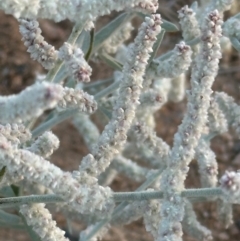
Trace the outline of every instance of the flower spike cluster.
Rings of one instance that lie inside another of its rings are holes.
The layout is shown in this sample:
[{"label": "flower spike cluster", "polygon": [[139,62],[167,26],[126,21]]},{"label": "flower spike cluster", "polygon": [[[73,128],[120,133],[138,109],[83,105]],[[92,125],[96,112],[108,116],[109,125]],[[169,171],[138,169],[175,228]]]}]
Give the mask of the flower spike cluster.
[{"label": "flower spike cluster", "polygon": [[150,17],[146,17],[144,22],[141,26],[139,32],[129,53],[129,57],[123,68],[123,73],[121,83],[119,89],[119,95],[120,95],[114,108],[111,121],[107,124],[98,141],[91,155],[86,156],[82,161],[80,167],[80,171],[85,171],[94,176],[98,175],[106,169],[109,165],[111,160],[121,149],[127,138],[127,132],[130,127],[135,116],[136,107],[139,103],[139,99],[141,91],[144,72],[147,65],[147,61],[149,57],[149,53],[152,51],[152,47],[156,39],[156,37],[161,30],[160,24],[161,22],[160,15],[156,14]]},{"label": "flower spike cluster", "polygon": [[58,101],[62,98],[63,90],[62,86],[55,84],[51,84],[44,82],[40,83],[37,83],[33,85],[28,87],[19,94],[15,95],[5,96],[0,96],[0,109],[1,115],[0,122],[1,124],[14,123],[21,123],[25,121],[31,120],[31,118],[40,116],[45,110],[53,108],[57,105]]},{"label": "flower spike cluster", "polygon": [[58,58],[58,53],[53,46],[50,45],[46,42],[41,34],[41,30],[37,21],[35,20],[19,19],[20,25],[20,32],[22,35],[22,40],[24,41],[24,45],[29,49],[27,50],[31,55],[32,59],[37,60],[45,69],[49,69],[53,68]]},{"label": "flower spike cluster", "polygon": [[[0,0],[0,9],[15,16],[20,24],[20,32],[25,46],[33,59],[38,61],[44,68],[50,70],[43,79],[28,87],[19,94],[0,97],[0,208],[19,206],[21,217],[0,210],[1,225],[11,225],[22,228],[24,223],[15,223],[23,220],[43,241],[68,241],[62,230],[57,227],[44,203],[54,203],[54,209],[62,212],[69,221],[75,219],[89,225],[80,235],[80,241],[96,241],[102,238],[113,225],[123,225],[143,217],[146,230],[152,234],[154,241],[182,241],[183,231],[199,240],[209,241],[212,237],[211,231],[201,225],[193,209],[192,202],[201,201],[217,201],[219,218],[227,228],[233,221],[233,204],[240,204],[240,172],[227,171],[218,182],[218,165],[215,154],[210,147],[212,138],[227,132],[230,125],[240,137],[240,107],[233,98],[224,93],[214,92],[211,88],[218,72],[219,61],[224,51],[222,45],[223,41],[227,41],[239,50],[239,14],[230,18],[223,24],[223,12],[229,8],[234,0],[204,0],[199,7],[196,1],[191,7],[185,6],[178,11],[183,40],[179,41],[171,51],[158,57],[154,57],[162,50],[160,45],[165,33],[178,30],[175,25],[167,21],[162,22],[157,10],[159,0]],[[51,156],[55,150],[61,146],[58,138],[50,129],[68,118],[80,133],[90,153],[81,160],[79,169],[68,173],[51,162]],[[155,127],[160,128],[154,116],[168,101],[176,103],[183,100],[187,96],[187,108],[181,124],[174,136],[172,148],[155,132]],[[58,51],[44,40],[37,19],[50,19],[57,22],[67,19],[75,23],[71,35]],[[102,61],[115,69],[112,77],[90,83],[92,69],[88,62],[93,61]],[[119,174],[142,184],[135,192],[113,192],[110,185]],[[187,177],[190,163],[194,158],[197,162],[202,187],[186,189],[184,183]],[[95,35],[93,31],[88,33],[100,16],[122,10],[127,12],[110,22]],[[146,16],[133,43],[124,45],[133,27],[130,22],[133,17]],[[5,188],[13,184],[17,185],[24,196],[5,197]],[[95,121],[95,117],[108,124],[103,128],[98,128],[99,121]],[[188,86],[188,68],[191,68],[190,90],[185,91]],[[45,79],[54,82],[59,84],[46,83]]]},{"label": "flower spike cluster", "polygon": [[42,240],[55,241],[55,240],[62,241],[68,241],[68,239],[64,236],[65,232],[56,226],[56,221],[54,221],[53,222],[51,213],[45,208],[45,204],[36,204],[32,205],[23,205],[20,207],[20,211],[24,216],[26,219],[27,224],[32,227],[35,232],[40,236]]},{"label": "flower spike cluster", "polygon": [[210,104],[210,96],[212,92],[211,87],[216,76],[218,68],[219,59],[221,58],[220,45],[221,29],[222,21],[218,12],[219,11],[212,11],[205,20],[205,25],[202,31],[202,37],[201,48],[197,57],[196,58],[196,62],[193,68],[191,79],[192,88],[188,95],[188,101],[187,112],[177,132],[174,137],[174,141],[172,150],[166,171],[162,174],[161,186],[165,191],[164,199],[161,210],[162,224],[159,230],[160,239],[165,240],[181,240],[182,233],[181,222],[184,216],[184,202],[179,194],[184,188],[184,183],[188,170],[188,166],[194,156],[194,152],[207,121],[207,115]]},{"label": "flower spike cluster", "polygon": [[66,42],[65,42],[63,46],[61,48],[59,52],[59,58],[65,61],[65,65],[71,77],[72,75],[78,84],[78,82],[89,82],[90,80],[90,76],[92,72],[92,70],[84,58],[84,54],[80,48],[73,47],[73,46]]}]

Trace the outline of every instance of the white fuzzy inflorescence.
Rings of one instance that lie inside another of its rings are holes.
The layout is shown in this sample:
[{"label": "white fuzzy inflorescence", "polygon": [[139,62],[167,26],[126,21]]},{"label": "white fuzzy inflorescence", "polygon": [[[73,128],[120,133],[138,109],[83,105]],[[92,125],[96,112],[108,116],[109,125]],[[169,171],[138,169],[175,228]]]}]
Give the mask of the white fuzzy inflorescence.
[{"label": "white fuzzy inflorescence", "polygon": [[119,48],[121,47],[123,43],[131,37],[131,32],[134,28],[130,22],[127,22],[121,27],[119,31],[118,31],[112,36],[104,42],[104,44],[101,49],[101,51],[106,52],[112,54],[116,53],[118,49]]},{"label": "white fuzzy inflorescence", "polygon": [[97,17],[102,16],[108,14],[113,11],[120,11],[134,8],[139,11],[140,10],[148,13],[152,13],[156,11],[158,7],[158,0],[128,0],[130,1],[120,0],[117,1],[113,0],[102,0],[101,2],[94,0],[64,0],[66,1],[58,0],[24,0],[20,1],[16,0],[10,0],[6,1],[0,1],[0,9],[3,9],[6,13],[13,14],[17,18],[21,17],[32,18],[44,18],[51,19],[57,22],[67,19],[78,22],[86,22],[88,28],[93,26],[92,21],[96,20]]},{"label": "white fuzzy inflorescence", "polygon": [[195,12],[190,8],[187,6],[185,6],[178,11],[178,16],[180,20],[180,24],[182,29],[182,33],[184,40],[185,41],[189,41],[199,36],[200,35],[200,31],[198,23]]},{"label": "white fuzzy inflorescence", "polygon": [[65,42],[59,51],[59,58],[65,61],[65,65],[67,70],[71,77],[72,75],[78,84],[78,82],[89,82],[90,80],[90,76],[92,72],[92,70],[88,63],[86,61],[84,57],[84,54],[80,48],[74,47],[70,44],[66,42]]},{"label": "white fuzzy inflorescence", "polygon": [[236,37],[239,41],[240,39],[240,19],[236,17],[233,17],[229,19],[224,23],[223,28],[223,34],[228,37]]},{"label": "white fuzzy inflorescence", "polygon": [[58,58],[58,53],[53,46],[50,45],[46,42],[41,34],[41,30],[37,21],[35,20],[31,20],[21,19],[19,20],[20,24],[20,32],[22,36],[22,40],[24,41],[24,45],[28,48],[27,50],[30,54],[32,59],[37,60],[44,68],[49,69],[53,68]]},{"label": "white fuzzy inflorescence", "polygon": [[109,165],[111,160],[122,148],[127,138],[127,132],[129,129],[135,116],[135,112],[138,104],[142,86],[144,72],[146,67],[150,52],[152,52],[152,47],[156,39],[156,37],[161,30],[160,24],[161,22],[160,15],[156,14],[145,18],[145,22],[141,26],[133,46],[129,52],[129,57],[123,68],[123,74],[119,89],[119,97],[114,108],[111,121],[106,126],[99,139],[98,143],[93,151],[93,155],[89,155],[83,158],[80,168],[80,171],[85,171],[94,176],[99,174],[105,170]]},{"label": "white fuzzy inflorescence", "polygon": [[20,122],[31,120],[31,118],[40,116],[45,110],[50,109],[56,106],[59,100],[62,98],[63,90],[62,86],[55,84],[50,84],[46,82],[38,83],[28,87],[20,93],[16,95],[4,96],[0,96],[0,109],[1,115],[0,122],[1,124],[14,123],[22,123]]},{"label": "white fuzzy inflorescence", "polygon": [[223,198],[227,203],[239,204],[240,202],[240,172],[226,171],[224,175],[222,176],[220,180],[221,188],[223,192],[224,195]]},{"label": "white fuzzy inflorescence", "polygon": [[16,145],[17,146],[31,139],[31,134],[29,130],[22,124],[14,124],[16,123],[12,124],[0,125],[0,134],[7,138],[7,140],[11,142],[12,145]]},{"label": "white fuzzy inflorescence", "polygon": [[201,186],[204,187],[214,187],[217,185],[218,177],[217,178],[218,172],[218,166],[216,158],[215,153],[211,150],[209,141],[205,140],[203,139],[205,138],[201,138],[196,149],[195,158],[196,158],[198,163],[200,176],[201,182]]},{"label": "white fuzzy inflorescence", "polygon": [[115,203],[112,198],[112,192],[110,188],[103,188],[97,184],[97,179],[92,178],[91,183],[81,183],[69,173],[63,171],[58,167],[39,156],[27,150],[19,149],[12,147],[10,143],[2,136],[0,136],[0,163],[7,166],[7,170],[13,175],[16,171],[17,174],[22,176],[30,182],[35,182],[48,188],[56,194],[61,196],[72,208],[81,213],[88,214],[95,212],[95,213],[104,217],[110,215]]},{"label": "white fuzzy inflorescence", "polygon": [[240,136],[240,106],[236,103],[232,97],[223,92],[216,92],[214,96],[214,99],[217,103],[220,109],[223,113],[227,121],[229,126],[232,126],[235,130],[238,136]]},{"label": "white fuzzy inflorescence", "polygon": [[173,53],[169,58],[165,60],[157,59],[152,62],[150,66],[149,72],[149,76],[155,79],[158,78],[174,78],[185,72],[190,66],[192,59],[191,61],[191,56],[192,52],[190,46],[186,45],[183,41],[175,46]]},{"label": "white fuzzy inflorescence", "polygon": [[34,204],[32,205],[23,205],[20,207],[20,211],[26,219],[27,224],[32,227],[32,228],[41,238],[41,240],[46,241],[57,241],[55,240],[62,241],[68,241],[68,239],[64,236],[65,232],[56,226],[56,221],[53,220],[51,214],[48,209],[45,208],[45,204]]},{"label": "white fuzzy inflorescence", "polygon": [[29,147],[25,149],[36,154],[44,158],[50,157],[55,150],[58,149],[59,145],[59,141],[58,137],[51,132],[49,131],[46,132],[37,138],[38,139],[34,141],[30,147]]},{"label": "white fuzzy inflorescence", "polygon": [[97,108],[97,103],[94,99],[94,97],[88,94],[82,90],[80,89],[76,89],[65,87],[64,86],[63,92],[63,96],[61,100],[59,101],[57,106],[58,110],[73,109],[75,108],[81,112],[93,113]]},{"label": "white fuzzy inflorescence", "polygon": [[203,226],[201,224],[197,219],[197,217],[194,211],[191,203],[187,200],[185,200],[185,213],[183,221],[183,228],[185,232],[200,241],[207,241],[212,240],[212,232]]},{"label": "white fuzzy inflorescence", "polygon": [[161,186],[165,192],[161,210],[162,223],[159,229],[159,240],[181,240],[182,233],[181,222],[184,216],[184,206],[182,198],[179,194],[184,188],[184,183],[188,170],[188,166],[194,156],[194,151],[197,146],[202,133],[207,121],[208,109],[210,105],[210,97],[212,92],[211,87],[217,74],[219,60],[221,57],[221,53],[220,42],[222,21],[218,12],[219,11],[213,11],[207,16],[202,32],[201,47],[192,71],[191,82],[192,88],[188,95],[188,100],[187,111],[182,123],[179,127],[178,132],[175,134],[173,146],[166,171],[162,174]]}]

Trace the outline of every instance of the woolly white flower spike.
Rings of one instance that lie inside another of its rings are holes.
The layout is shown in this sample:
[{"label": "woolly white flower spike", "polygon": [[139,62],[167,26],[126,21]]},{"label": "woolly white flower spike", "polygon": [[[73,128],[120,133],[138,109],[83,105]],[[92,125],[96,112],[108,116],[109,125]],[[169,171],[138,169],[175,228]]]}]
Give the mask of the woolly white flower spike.
[{"label": "woolly white flower spike", "polygon": [[159,0],[143,0],[139,2],[134,8],[134,10],[137,10],[147,14],[148,13],[155,13],[157,10],[159,6],[158,1]]},{"label": "woolly white flower spike", "polygon": [[209,230],[205,227],[201,225],[197,219],[196,215],[194,211],[191,203],[187,200],[185,200],[185,213],[183,221],[183,228],[186,233],[191,236],[195,238],[200,241],[208,241],[213,239],[211,231]]},{"label": "woolly white flower spike", "polygon": [[238,136],[240,137],[240,107],[239,105],[235,103],[234,99],[230,96],[223,92],[216,92],[214,96],[214,99],[218,104],[221,110],[222,110],[227,121],[229,126],[233,126]]},{"label": "woolly white flower spike", "polygon": [[240,202],[240,172],[226,171],[224,175],[221,177],[220,181],[221,187],[223,194],[222,198],[225,202],[235,204],[239,204]]},{"label": "woolly white flower spike", "polygon": [[22,40],[24,41],[24,45],[28,48],[27,50],[30,54],[32,59],[36,60],[46,69],[52,69],[54,66],[58,58],[58,51],[55,50],[54,46],[50,45],[46,42],[41,34],[41,30],[37,21],[35,20],[20,19],[19,21],[20,25],[20,32],[22,36]]},{"label": "woolly white flower spike", "polygon": [[226,11],[230,9],[232,4],[234,0],[211,0],[210,2],[209,0],[209,5],[207,9],[208,11],[212,11],[216,9],[218,10],[221,15],[224,11]]},{"label": "woolly white flower spike", "polygon": [[213,135],[220,134],[224,133],[228,131],[228,123],[223,111],[220,108],[219,103],[217,103],[217,101],[212,98],[208,112],[208,121],[207,125],[208,127],[209,135]]},{"label": "woolly white flower spike", "polygon": [[217,203],[217,209],[218,217],[222,223],[223,223],[225,228],[227,228],[231,225],[233,224],[233,209],[232,204],[224,202],[223,200],[218,200]]},{"label": "woolly white flower spike", "polygon": [[52,190],[56,194],[62,197],[65,202],[78,212],[85,214],[89,214],[94,212],[104,218],[110,215],[114,206],[114,202],[112,198],[112,192],[110,188],[103,188],[97,184],[97,179],[92,178],[91,182],[86,183],[86,182],[81,183],[68,172],[64,172],[59,168],[53,164],[39,156],[29,151],[20,149],[14,149],[6,139],[2,136],[0,139],[0,161],[2,164],[7,166],[8,171],[12,174],[16,172],[20,175],[24,176],[24,178],[31,182],[35,182]]},{"label": "woolly white flower spike", "polygon": [[35,140],[30,147],[29,147],[25,149],[36,154],[44,158],[47,158],[51,156],[54,151],[58,149],[59,145],[59,140],[57,136],[55,135],[50,131],[47,131],[44,133]]},{"label": "woolly white flower spike", "polygon": [[94,97],[88,94],[82,90],[80,89],[76,89],[65,87],[64,86],[63,92],[63,96],[61,100],[59,101],[57,105],[57,109],[60,111],[67,109],[72,109],[76,108],[77,109],[81,112],[93,113],[97,108],[97,103],[94,99]]},{"label": "woolly white flower spike", "polygon": [[61,21],[67,18],[69,18],[69,19],[73,17],[72,15],[77,11],[76,6],[75,6],[73,1],[71,0],[63,0],[65,1],[59,0],[40,0],[40,8],[38,13],[38,17],[43,18],[49,19],[49,18],[57,22]]},{"label": "woolly white flower spike", "polygon": [[58,0],[22,0],[21,2],[14,0],[9,0],[7,1],[0,1],[0,9],[2,9],[7,13],[12,14],[17,18],[21,17],[36,18],[44,18],[51,19],[55,21],[61,21],[65,19],[69,19],[75,22],[85,22],[86,29],[93,27],[93,21],[95,21],[97,17],[102,16],[108,14],[113,11],[120,11],[130,9],[136,7],[136,10],[140,10],[149,13],[155,13],[158,7],[157,0],[128,0],[130,1],[120,0],[117,1],[113,0],[103,0],[99,3],[98,1],[94,0],[64,0],[66,1]]},{"label": "woolly white flower spike", "polygon": [[[3,187],[4,187],[14,184],[20,184],[18,183],[24,179],[24,178],[25,177],[17,172],[9,172],[7,168],[6,167],[5,172],[1,180],[0,181],[0,188]],[[2,169],[3,165],[0,165],[1,166],[0,170]]]},{"label": "woolly white flower spike", "polygon": [[48,209],[45,208],[45,204],[35,204],[31,205],[24,205],[20,206],[20,211],[26,219],[27,224],[32,227],[32,228],[41,238],[41,240],[46,241],[57,241],[55,240],[62,241],[70,241],[64,236],[65,232],[64,231],[57,227],[56,223],[57,222],[52,219],[52,216]]},{"label": "woolly white flower spike", "polygon": [[219,11],[212,11],[207,17],[203,25],[200,50],[192,71],[191,82],[192,88],[188,95],[188,100],[187,111],[181,124],[179,127],[177,132],[174,137],[173,147],[168,162],[168,168],[163,172],[161,182],[161,187],[164,191],[164,199],[162,203],[161,213],[162,221],[159,230],[159,240],[182,240],[182,231],[181,224],[184,214],[184,204],[180,193],[184,188],[184,183],[189,168],[188,166],[194,156],[194,151],[197,146],[207,121],[207,115],[210,104],[210,97],[212,92],[211,87],[217,74],[219,61],[221,57],[220,47],[221,27],[222,21],[218,12]]},{"label": "woolly white flower spike", "polygon": [[159,200],[149,200],[143,214],[143,219],[146,231],[151,233],[154,238],[154,240],[157,240],[158,236],[158,228],[160,224],[160,204]]},{"label": "woolly white flower spike", "polygon": [[173,54],[167,59],[166,60],[162,60],[154,59],[150,65],[147,74],[146,78],[154,79],[159,78],[174,78],[185,72],[189,68],[192,61],[191,58],[192,52],[191,47],[187,45],[183,42],[177,44],[173,50]]},{"label": "woolly white flower spike", "polygon": [[115,157],[112,162],[110,166],[111,167],[118,171],[118,172],[123,174],[129,178],[138,182],[144,181],[149,170],[149,169],[139,166],[139,165],[131,160],[120,155],[116,157]]},{"label": "woolly white flower spike", "polygon": [[12,14],[17,18],[23,16],[26,18],[34,18],[37,16],[40,6],[40,0],[24,0],[20,1],[16,0],[10,0],[8,1],[1,1],[0,4],[0,9],[4,10],[6,14]]},{"label": "woolly white flower spike", "polygon": [[224,23],[223,28],[223,34],[227,37],[229,38],[230,42],[234,48],[238,50],[239,52],[240,46],[240,19],[236,17],[231,17],[233,18],[230,18]]},{"label": "woolly white flower spike", "polygon": [[197,19],[196,18],[196,13],[190,8],[186,5],[178,11],[178,17],[180,20],[179,24],[180,23],[182,31],[182,33],[184,41],[189,41],[199,36],[200,34],[200,30]]},{"label": "woolly white flower spike", "polygon": [[31,133],[23,124],[19,124],[13,123],[15,124],[11,124],[1,125],[0,123],[0,134],[1,134],[6,137],[8,141],[10,141],[12,145],[16,145],[17,146],[20,144],[22,144],[27,141],[31,139]]},{"label": "woolly white flower spike", "polygon": [[173,79],[169,81],[171,81],[171,87],[168,94],[168,99],[171,101],[176,102],[174,103],[182,101],[184,99],[186,90],[186,74],[184,73]]},{"label": "woolly white flower spike", "polygon": [[[221,17],[223,17],[223,13],[226,11],[230,10],[231,7],[234,0],[201,0],[201,4],[199,8],[198,9],[197,14],[197,18],[200,25],[204,24],[204,17],[210,12],[216,10],[218,11]],[[202,25],[201,27],[203,27]]]},{"label": "woolly white flower spike", "polygon": [[137,109],[136,115],[136,119],[140,121],[141,122],[143,122],[150,127],[155,128],[155,122],[153,114],[163,106],[163,104],[165,104],[167,100],[165,93],[160,89],[158,89],[158,90],[154,88],[155,89],[150,89],[141,94],[140,99],[140,104]]},{"label": "woolly white flower spike", "polygon": [[76,128],[77,128],[81,135],[84,140],[85,143],[90,151],[94,150],[93,149],[94,144],[96,144],[98,139],[100,135],[100,133],[97,127],[91,120],[89,116],[90,115],[80,113],[76,115],[75,115],[73,119],[73,123]]},{"label": "woolly white flower spike", "polygon": [[130,22],[126,22],[121,28],[119,31],[114,34],[108,39],[105,42],[101,48],[102,53],[103,52],[106,52],[111,54],[115,54],[118,50],[119,47],[127,40],[131,37],[131,33],[134,28]]},{"label": "woolly white flower spike", "polygon": [[157,137],[155,132],[150,128],[142,123],[137,123],[133,125],[134,133],[136,135],[138,142],[139,143],[143,144],[153,151],[154,155],[154,157],[150,163],[151,166],[155,168],[159,168],[165,166],[166,166],[168,158],[169,158],[170,150],[169,145],[162,140],[161,138]]},{"label": "woolly white flower spike", "polygon": [[234,17],[230,18],[224,23],[223,28],[223,34],[228,37],[234,37],[238,39],[239,41],[240,39],[240,19],[238,18],[237,18]]},{"label": "woolly white flower spike", "polygon": [[93,176],[98,175],[108,167],[112,158],[122,149],[127,137],[127,132],[129,129],[135,116],[135,112],[138,104],[142,86],[144,72],[149,58],[149,53],[152,52],[152,47],[156,39],[157,34],[161,31],[160,23],[161,23],[160,15],[156,14],[145,18],[145,22],[141,26],[138,34],[135,40],[134,45],[129,53],[129,57],[123,68],[123,77],[119,89],[119,93],[116,104],[114,107],[111,121],[107,124],[100,137],[95,149],[92,153],[94,154],[84,157],[80,166],[80,171],[86,171]]},{"label": "woolly white flower spike", "polygon": [[140,107],[139,105],[138,109],[153,109],[153,113],[154,112],[158,110],[159,110],[166,101],[166,99],[164,95],[161,91],[153,89],[149,89],[140,95]]},{"label": "woolly white flower spike", "polygon": [[200,176],[201,184],[202,187],[216,187],[218,180],[217,176],[218,174],[218,165],[216,159],[215,153],[211,150],[210,146],[210,142],[201,138],[196,149],[195,158],[196,158],[198,163]]},{"label": "woolly white flower spike", "polygon": [[56,106],[57,102],[62,98],[62,94],[63,90],[62,86],[55,84],[51,84],[44,82],[40,83],[37,83],[33,85],[28,87],[20,93],[16,95],[4,96],[0,96],[0,114],[1,112],[0,122],[1,124],[14,123],[19,123],[30,120],[34,117],[40,116],[45,110],[50,109]]},{"label": "woolly white flower spike", "polygon": [[68,70],[69,75],[74,77],[76,83],[81,82],[89,82],[90,80],[90,76],[92,73],[92,69],[86,61],[84,57],[84,54],[80,48],[75,47],[70,44],[66,42],[65,42],[59,51],[59,58],[65,61],[65,65],[67,70]]}]

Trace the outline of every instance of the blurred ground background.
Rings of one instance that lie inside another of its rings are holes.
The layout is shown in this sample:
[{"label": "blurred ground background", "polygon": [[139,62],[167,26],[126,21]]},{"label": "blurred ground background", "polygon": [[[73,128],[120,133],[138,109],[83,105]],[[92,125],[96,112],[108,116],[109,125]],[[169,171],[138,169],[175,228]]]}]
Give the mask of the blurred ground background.
[{"label": "blurred ground background", "polygon": [[[31,60],[23,44],[19,33],[17,21],[11,15],[6,15],[0,11],[0,94],[7,95],[19,92],[27,86],[32,84],[37,73],[44,73],[44,71],[38,63]],[[52,156],[51,161],[65,170],[72,170],[77,169],[81,159],[88,151],[81,137],[70,121],[66,121],[53,128],[54,133],[59,137],[61,143],[60,147]],[[226,230],[218,220],[216,213],[216,207],[215,203],[195,204],[195,209],[199,219],[208,228],[213,231],[214,240],[228,240],[235,241],[240,240],[240,207],[234,206],[234,224]],[[226,170],[236,170],[240,168],[240,142],[232,131],[216,138],[212,142],[212,147],[216,154],[219,165],[219,177]],[[235,68],[240,65],[239,55],[234,49],[231,55],[226,57],[221,61],[220,66],[219,74],[213,87],[213,90],[224,91],[235,98],[236,102],[240,104],[239,84],[240,78],[240,69]],[[155,116],[157,123],[157,134],[164,139],[167,143],[172,144],[173,136],[183,116],[186,104],[186,100],[176,104],[170,103],[166,104]],[[152,240],[151,235],[146,232],[141,220],[123,227],[115,227],[110,230],[109,234],[105,236],[104,240],[125,241],[148,241]],[[67,20],[57,24],[47,20],[40,20],[40,26],[46,40],[58,49],[67,38],[71,31],[72,23]],[[182,6],[193,3],[191,0],[185,1],[176,0],[174,1],[160,0],[160,12],[164,18],[170,21],[177,22],[177,16],[176,11]],[[17,241],[30,240],[27,234],[22,231],[17,231],[0,227],[0,240]],[[113,183],[112,188],[116,191],[127,191],[134,190],[139,184],[119,175]],[[93,81],[99,79],[111,76],[111,71],[106,65],[89,62],[93,69]],[[182,38],[180,33],[171,33],[166,35],[160,48],[160,52],[165,52],[173,47]],[[190,172],[186,182],[186,187],[199,187],[199,177],[196,163],[193,161],[191,165]],[[101,18],[97,25],[98,29],[117,15],[113,14],[112,15]],[[58,214],[53,214],[60,227],[65,228],[67,223],[64,218]],[[185,236],[184,241],[196,240],[191,237]],[[77,224],[75,232],[80,227]]]}]

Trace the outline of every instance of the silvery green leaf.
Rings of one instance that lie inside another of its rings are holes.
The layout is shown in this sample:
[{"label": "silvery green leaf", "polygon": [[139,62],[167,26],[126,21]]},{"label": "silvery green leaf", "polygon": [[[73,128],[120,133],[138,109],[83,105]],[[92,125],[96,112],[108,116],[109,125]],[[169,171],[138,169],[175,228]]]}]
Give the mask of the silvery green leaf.
[{"label": "silvery green leaf", "polygon": [[195,1],[191,4],[190,8],[195,12],[198,10],[198,3],[199,2]]},{"label": "silvery green leaf", "polygon": [[237,14],[232,17],[233,18],[235,18],[240,19],[240,13]]},{"label": "silvery green leaf", "polygon": [[122,71],[123,65],[120,63],[115,59],[111,56],[106,53],[101,53],[99,56],[105,63],[111,67],[116,70]]},{"label": "silvery green leaf", "polygon": [[98,108],[107,118],[109,121],[112,117],[112,114],[109,110],[104,107],[100,106],[98,106]]},{"label": "silvery green leaf", "polygon": [[0,189],[0,196],[5,197],[11,197],[15,196],[15,195],[11,187],[9,186],[7,186]]},{"label": "silvery green leaf", "polygon": [[75,81],[71,76],[70,79],[69,77],[65,85],[65,86],[71,88],[75,88],[75,84],[76,86]]},{"label": "silvery green leaf", "polygon": [[[176,25],[171,22],[168,21],[164,19],[162,19],[162,22],[161,27],[167,32],[175,32],[179,31],[179,29]],[[137,15],[143,19],[147,16],[150,16],[142,13],[137,13]]]},{"label": "silvery green leaf", "polygon": [[89,48],[90,44],[90,40],[91,36],[90,38],[90,32],[88,31],[89,32],[84,31],[84,37],[83,42],[81,46],[81,48],[84,54],[86,54]]},{"label": "silvery green leaf", "polygon": [[162,19],[163,24],[162,22],[161,27],[167,32],[175,32],[179,31],[179,28],[174,24],[166,20]]},{"label": "silvery green leaf", "polygon": [[12,214],[6,212],[2,210],[0,210],[0,222],[5,223],[3,224],[16,225],[22,224],[22,220],[19,216]]},{"label": "silvery green leaf", "polygon": [[235,49],[239,52],[240,52],[240,43],[238,39],[234,37],[230,37],[231,44],[232,44]]},{"label": "silvery green leaf", "polygon": [[121,26],[126,22],[133,18],[134,16],[133,14],[125,13],[124,13],[120,15],[96,33],[92,51],[92,53],[95,53],[109,37],[117,31],[118,31]]}]

